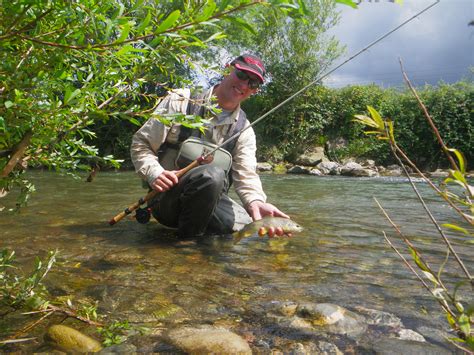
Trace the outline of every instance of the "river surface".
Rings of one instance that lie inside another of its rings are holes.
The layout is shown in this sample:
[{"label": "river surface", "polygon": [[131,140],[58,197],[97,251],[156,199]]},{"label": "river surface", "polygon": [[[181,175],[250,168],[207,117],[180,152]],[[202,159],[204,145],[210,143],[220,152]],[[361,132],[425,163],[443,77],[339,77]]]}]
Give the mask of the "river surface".
[{"label": "river surface", "polygon": [[[436,302],[431,298],[383,239],[383,230],[399,247],[404,247],[373,201],[375,196],[407,236],[414,242],[433,265],[439,264],[445,256],[445,246],[426,216],[405,178],[353,178],[262,174],[262,180],[269,201],[287,213],[306,229],[294,237],[273,239],[250,237],[234,245],[231,236],[215,236],[196,241],[178,241],[172,232],[153,221],[144,226],[129,217],[112,227],[107,224],[109,219],[146,193],[133,172],[100,173],[92,183],[46,172],[35,171],[29,174],[37,189],[28,205],[16,214],[0,213],[0,247],[15,249],[19,264],[30,265],[35,256],[45,256],[49,250],[59,249],[59,262],[44,281],[53,296],[70,296],[74,302],[83,298],[99,301],[99,313],[107,315],[111,319],[127,319],[133,323],[158,329],[178,324],[210,324],[221,325],[254,341],[255,350],[261,344],[270,344],[270,349],[284,343],[265,320],[265,305],[278,301],[332,303],[350,309],[360,306],[392,313],[401,318],[406,327],[415,330],[421,327],[445,329],[446,324]],[[420,182],[416,184],[441,223],[454,222],[452,210],[438,200],[427,184]],[[474,248],[466,239],[453,236],[452,242],[470,270],[474,270]],[[443,276],[447,282],[455,283],[460,270],[448,266]],[[142,337],[135,342],[139,349],[154,351],[150,338]],[[33,350],[39,344],[23,343],[14,349]],[[12,205],[12,194],[0,202]]]}]

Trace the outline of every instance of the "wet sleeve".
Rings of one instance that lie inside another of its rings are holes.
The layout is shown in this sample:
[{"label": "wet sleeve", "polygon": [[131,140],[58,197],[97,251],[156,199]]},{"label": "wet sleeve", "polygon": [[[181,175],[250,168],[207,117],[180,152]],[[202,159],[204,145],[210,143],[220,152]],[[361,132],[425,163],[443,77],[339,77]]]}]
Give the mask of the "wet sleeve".
[{"label": "wet sleeve", "polygon": [[152,116],[133,136],[131,146],[131,158],[136,171],[141,178],[145,180],[150,184],[165,170],[160,163],[157,155],[161,146],[165,141],[170,128],[159,121],[158,116],[181,112],[185,113],[190,93],[189,89],[179,89],[170,92],[160,103]]}]

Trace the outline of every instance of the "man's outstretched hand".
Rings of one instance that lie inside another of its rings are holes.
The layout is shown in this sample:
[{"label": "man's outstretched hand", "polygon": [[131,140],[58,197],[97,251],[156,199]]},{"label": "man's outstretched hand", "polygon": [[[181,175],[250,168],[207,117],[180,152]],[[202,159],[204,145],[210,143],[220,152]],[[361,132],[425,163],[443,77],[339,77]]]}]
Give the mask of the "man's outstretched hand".
[{"label": "man's outstretched hand", "polygon": [[[264,201],[255,200],[248,205],[247,210],[250,215],[254,221],[259,220],[266,216],[274,216],[276,217],[291,218],[276,207],[272,204],[263,202]],[[259,236],[263,236],[267,234],[269,238],[273,238],[275,236],[281,236],[285,235],[291,238],[291,233],[285,233],[281,227],[276,227],[278,228],[271,227],[267,229],[263,227],[258,230]]]}]

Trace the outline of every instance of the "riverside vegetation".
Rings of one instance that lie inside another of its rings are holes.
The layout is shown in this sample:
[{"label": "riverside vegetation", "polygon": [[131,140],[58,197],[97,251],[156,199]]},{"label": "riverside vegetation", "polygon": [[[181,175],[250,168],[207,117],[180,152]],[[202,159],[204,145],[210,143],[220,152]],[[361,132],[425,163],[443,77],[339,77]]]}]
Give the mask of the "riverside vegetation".
[{"label": "riverside vegetation", "polygon": [[[450,148],[442,137],[428,109],[409,80],[407,74],[403,72],[404,77],[410,90],[426,120],[428,126],[450,165],[449,176],[442,181],[440,188],[419,170],[416,163],[411,160],[405,150],[401,148],[395,136],[397,120],[383,119],[379,112],[369,105],[370,116],[362,115],[355,115],[356,121],[370,128],[364,133],[381,141],[386,142],[398,164],[402,167],[415,193],[426,212],[428,220],[436,227],[442,241],[446,246],[445,257],[437,262],[435,267],[433,260],[429,262],[423,255],[423,250],[415,246],[413,242],[402,232],[402,227],[396,225],[380,203],[375,199],[376,204],[382,211],[404,243],[414,263],[410,263],[397,246],[390,240],[384,231],[384,236],[387,242],[400,257],[405,264],[416,276],[421,283],[439,304],[446,317],[449,324],[458,336],[446,339],[468,353],[474,352],[474,300],[472,296],[474,289],[474,279],[462,259],[456,251],[446,231],[457,233],[467,238],[474,238],[474,186],[471,186],[466,178],[466,159],[459,149]],[[441,199],[457,212],[459,219],[456,223],[439,224],[408,173],[407,167],[413,170],[433,188]],[[450,264],[454,264],[461,275],[458,282],[453,285],[446,284],[442,275]],[[450,188],[454,184],[458,189]]]}]

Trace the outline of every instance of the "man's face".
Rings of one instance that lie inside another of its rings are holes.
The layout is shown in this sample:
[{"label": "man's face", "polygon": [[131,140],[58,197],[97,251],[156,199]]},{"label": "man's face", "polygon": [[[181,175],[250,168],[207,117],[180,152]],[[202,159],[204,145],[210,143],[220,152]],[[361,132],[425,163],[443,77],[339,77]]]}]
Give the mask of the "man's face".
[{"label": "man's face", "polygon": [[242,71],[238,72],[239,70],[231,66],[231,71],[229,75],[226,76],[220,85],[225,93],[226,99],[237,105],[258,91],[258,88],[251,88],[252,84],[248,84],[254,82],[259,81],[258,77],[254,74],[246,71]]}]

